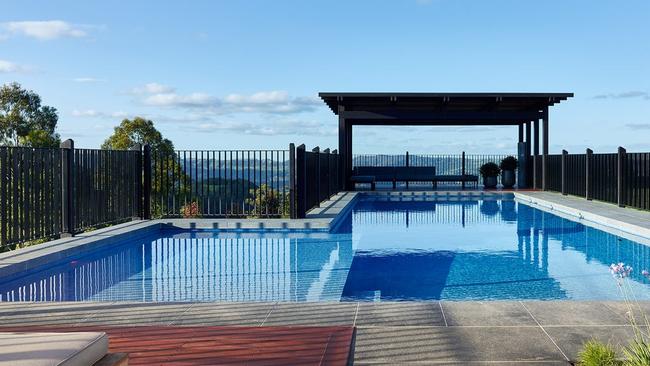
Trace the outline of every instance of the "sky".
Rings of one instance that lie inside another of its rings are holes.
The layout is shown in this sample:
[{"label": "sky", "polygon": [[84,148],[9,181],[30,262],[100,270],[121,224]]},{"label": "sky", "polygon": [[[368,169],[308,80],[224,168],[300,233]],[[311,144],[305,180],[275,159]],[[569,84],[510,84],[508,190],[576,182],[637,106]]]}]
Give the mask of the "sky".
[{"label": "sky", "polygon": [[[587,146],[598,152],[612,152],[620,145],[631,151],[650,151],[650,0],[603,1],[597,0],[547,0],[543,2],[514,0],[355,0],[301,1],[297,0],[167,1],[11,1],[3,0],[0,12],[0,84],[16,81],[41,95],[44,104],[58,108],[60,137],[74,139],[77,147],[98,148],[122,119],[140,116],[153,120],[158,129],[180,149],[282,149],[292,143],[337,148],[337,118],[318,97],[318,92],[402,91],[406,92],[574,92],[576,97],[550,108],[550,151],[582,152]],[[470,128],[464,127],[362,127],[355,127],[354,153],[377,153],[515,153],[517,127]]]}]

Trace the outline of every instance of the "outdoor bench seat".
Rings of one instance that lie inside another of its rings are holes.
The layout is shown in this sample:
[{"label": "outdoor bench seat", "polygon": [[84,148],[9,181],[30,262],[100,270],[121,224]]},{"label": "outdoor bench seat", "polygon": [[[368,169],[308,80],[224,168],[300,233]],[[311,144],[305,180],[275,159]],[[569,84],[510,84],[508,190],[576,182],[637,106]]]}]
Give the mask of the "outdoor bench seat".
[{"label": "outdoor bench seat", "polygon": [[434,184],[438,182],[459,182],[463,183],[470,182],[477,184],[478,184],[478,176],[465,174],[466,175],[438,175],[434,176]]},{"label": "outdoor bench seat", "polygon": [[436,173],[436,167],[395,167],[395,178],[393,182],[393,188],[397,187],[396,186],[396,182],[404,182],[408,184],[408,182],[431,182],[434,188],[435,186],[435,182],[433,179]]},{"label": "outdoor bench seat", "polygon": [[391,182],[395,188],[397,182],[409,182],[420,181],[431,182],[435,185],[433,178],[435,175],[435,167],[367,167],[362,166],[353,168],[353,173],[350,180],[354,183],[371,183],[371,189],[374,191],[376,182]]}]

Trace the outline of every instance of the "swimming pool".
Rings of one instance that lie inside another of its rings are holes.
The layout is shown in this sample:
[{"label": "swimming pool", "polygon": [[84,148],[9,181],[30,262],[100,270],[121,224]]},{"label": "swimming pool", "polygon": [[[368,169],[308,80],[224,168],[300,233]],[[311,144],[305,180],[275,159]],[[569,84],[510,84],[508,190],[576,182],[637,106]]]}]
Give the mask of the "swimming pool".
[{"label": "swimming pool", "polygon": [[365,195],[359,197],[331,232],[176,230],[163,230],[123,242],[85,256],[73,257],[0,280],[0,301],[378,301],[566,299],[579,300],[620,300],[615,283],[608,271],[610,263],[623,262],[635,267],[630,284],[638,299],[650,299],[650,284],[640,273],[642,269],[650,269],[650,247],[537,209],[506,196],[465,198],[405,200],[387,195]]}]

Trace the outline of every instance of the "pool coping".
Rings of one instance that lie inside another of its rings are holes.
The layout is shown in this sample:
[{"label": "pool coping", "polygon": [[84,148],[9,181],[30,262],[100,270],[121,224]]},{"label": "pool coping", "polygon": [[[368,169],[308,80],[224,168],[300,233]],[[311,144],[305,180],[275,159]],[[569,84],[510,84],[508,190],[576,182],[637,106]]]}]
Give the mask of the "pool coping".
[{"label": "pool coping", "polygon": [[580,222],[608,232],[650,245],[650,213],[632,208],[625,208],[609,203],[587,200],[583,198],[572,196],[565,196],[560,193],[544,191],[529,191],[525,192],[514,192],[515,199],[531,206],[554,214]]}]

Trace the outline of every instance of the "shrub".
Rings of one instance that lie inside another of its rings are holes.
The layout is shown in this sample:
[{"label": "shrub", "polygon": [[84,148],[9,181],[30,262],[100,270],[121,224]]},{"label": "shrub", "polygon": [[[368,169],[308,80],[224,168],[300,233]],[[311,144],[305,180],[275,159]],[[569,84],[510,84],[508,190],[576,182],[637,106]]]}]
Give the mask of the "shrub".
[{"label": "shrub", "polygon": [[616,358],[616,352],[611,346],[604,344],[596,340],[589,340],[583,347],[579,354],[579,365],[584,366],[611,366],[620,365]]},{"label": "shrub", "polygon": [[503,170],[508,170],[513,171],[517,169],[518,165],[518,160],[513,156],[506,156],[500,163],[500,169]]},{"label": "shrub", "polygon": [[622,365],[631,366],[639,366],[650,365],[650,345],[643,335],[637,334],[635,338],[631,343],[631,344],[624,348],[623,352],[626,357],[625,361]]},{"label": "shrub", "polygon": [[283,198],[283,195],[275,189],[273,189],[265,184],[261,184],[258,188],[250,190],[249,195],[245,202],[248,205],[252,206],[251,214],[256,217],[269,216],[288,216],[289,212],[288,192]]},{"label": "shrub", "polygon": [[500,168],[499,167],[496,163],[492,162],[490,162],[483,164],[480,168],[480,173],[483,178],[488,177],[496,177],[498,176],[500,172]]},{"label": "shrub", "polygon": [[192,201],[180,207],[180,212],[182,217],[185,218],[196,218],[201,216],[201,213],[199,205],[197,201]]}]

